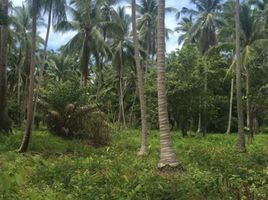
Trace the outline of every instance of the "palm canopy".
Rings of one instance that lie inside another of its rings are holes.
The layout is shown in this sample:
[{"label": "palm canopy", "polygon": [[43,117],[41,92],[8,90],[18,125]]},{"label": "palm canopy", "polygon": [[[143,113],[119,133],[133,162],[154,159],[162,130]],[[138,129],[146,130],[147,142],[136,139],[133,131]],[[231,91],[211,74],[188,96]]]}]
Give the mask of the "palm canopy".
[{"label": "palm canopy", "polygon": [[77,71],[75,59],[71,58],[73,57],[62,55],[52,54],[49,58],[47,64],[46,64],[48,68],[47,71],[47,75],[48,79],[51,79],[57,81],[66,81],[73,77],[75,78],[78,74],[79,72]]},{"label": "palm canopy", "polygon": [[182,9],[177,15],[178,19],[179,18],[181,14],[188,16],[193,16],[194,22],[187,35],[187,38],[184,39],[190,41],[194,38],[198,38],[199,45],[201,53],[205,53],[211,46],[216,45],[217,39],[216,35],[217,29],[223,22],[223,21],[220,17],[219,13],[222,6],[221,1],[219,0],[191,0],[191,4],[192,3],[195,5],[196,9],[182,8]]},{"label": "palm canopy", "polygon": [[190,36],[189,34],[192,27],[194,23],[192,15],[188,16],[190,17],[183,17],[179,23],[178,22],[178,27],[175,28],[175,31],[179,33],[180,33],[180,35],[178,39],[178,43],[181,44],[184,42],[185,44],[188,43],[195,43],[196,39],[195,38]]},{"label": "palm canopy", "polygon": [[[142,42],[142,46],[147,49],[149,55],[156,52],[156,45],[157,25],[157,17],[158,5],[157,0],[140,0],[137,5],[137,9],[139,16],[138,15],[138,20],[137,27],[139,31],[140,41]],[[166,13],[176,12],[177,10],[176,8],[170,7],[166,7],[165,10]],[[171,30],[166,28],[166,37],[168,40],[169,36],[169,33],[172,32]]]},{"label": "palm canopy", "polygon": [[54,25],[62,21],[66,20],[67,16],[66,15],[66,11],[67,5],[66,0],[46,0],[41,3],[43,3],[42,5],[44,13],[47,13],[52,12],[52,21]]},{"label": "palm canopy", "polygon": [[133,45],[131,41],[130,34],[130,30],[129,28],[131,23],[131,19],[130,15],[126,14],[125,8],[120,6],[117,10],[116,15],[114,15],[113,20],[118,26],[118,31],[113,36],[114,40],[112,44],[112,50],[114,55],[113,58],[113,63],[115,67],[116,67],[118,71],[122,71],[124,66],[126,65],[127,60],[131,59],[134,63],[133,56]]},{"label": "palm canopy", "polygon": [[76,0],[72,0],[70,3],[69,12],[72,18],[72,21],[62,21],[55,26],[56,30],[65,32],[66,31],[73,31],[77,32],[75,36],[62,48],[65,53],[76,54],[79,52],[80,58],[80,65],[81,67],[84,85],[86,85],[87,79],[89,74],[88,69],[89,61],[90,57],[94,52],[97,49],[104,54],[108,54],[109,50],[106,44],[105,44],[101,35],[101,28],[105,21],[101,14],[102,2],[100,1]]}]

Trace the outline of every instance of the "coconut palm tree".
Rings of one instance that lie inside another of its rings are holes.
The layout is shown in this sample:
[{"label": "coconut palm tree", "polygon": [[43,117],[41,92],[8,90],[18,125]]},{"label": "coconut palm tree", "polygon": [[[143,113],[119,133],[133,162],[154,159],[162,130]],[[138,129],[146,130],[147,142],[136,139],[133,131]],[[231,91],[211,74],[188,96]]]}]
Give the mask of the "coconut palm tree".
[{"label": "coconut palm tree", "polygon": [[103,52],[107,52],[107,46],[103,40],[101,34],[100,28],[104,21],[101,17],[101,10],[102,2],[94,0],[95,1],[79,0],[72,0],[70,3],[72,7],[69,8],[69,13],[72,15],[73,19],[72,21],[63,21],[57,24],[55,27],[57,31],[74,31],[78,33],[63,47],[63,52],[75,55],[79,51],[80,59],[80,65],[82,73],[81,74],[81,86],[87,86],[89,71],[90,56],[92,55],[95,48],[98,47],[99,50]]},{"label": "coconut palm tree", "polygon": [[[137,6],[137,10],[140,16],[138,22],[137,27],[140,31],[140,39],[142,43],[142,45],[146,52],[145,69],[145,71],[148,71],[150,56],[153,60],[156,50],[156,44],[157,24],[157,15],[158,5],[157,0],[140,0],[140,2]],[[167,7],[166,9],[165,7],[165,12],[174,12],[178,11],[176,9],[171,7]],[[166,36],[168,39],[168,33],[173,31],[166,29]]]},{"label": "coconut palm tree", "polygon": [[7,0],[2,0],[1,3],[0,8],[3,20],[2,21],[1,27],[0,42],[0,120],[0,130],[2,130],[7,133],[9,132],[11,124],[10,124],[8,116],[7,101],[7,71],[6,73],[7,67],[7,51],[8,43],[7,45],[8,35],[8,21],[7,23],[8,15],[8,7],[9,1]]},{"label": "coconut palm tree", "polygon": [[[261,18],[260,14],[257,9],[251,9],[249,4],[243,3],[240,10],[240,29],[241,37],[240,35],[241,41],[241,63],[243,67],[242,70],[244,71],[246,79],[246,102],[247,123],[247,127],[249,127],[250,121],[251,100],[250,89],[250,63],[254,57],[255,51],[256,46],[262,43],[267,44],[268,40],[266,38],[266,31],[264,22]],[[231,9],[234,10],[235,6],[232,1],[227,1],[224,7],[223,16],[226,20],[227,18],[225,25],[221,27],[220,32],[220,36],[225,39],[225,44],[232,44],[234,40],[234,33],[231,28],[235,23],[231,17],[232,13]],[[234,59],[233,63],[236,61]]]},{"label": "coconut palm tree", "polygon": [[[185,40],[191,41],[196,39],[201,53],[205,56],[206,52],[213,46],[217,43],[217,29],[223,22],[219,14],[222,5],[220,0],[190,0],[196,7],[196,9],[183,8],[177,15],[179,17],[181,14],[189,16],[193,16],[195,20],[191,28],[185,38]],[[206,115],[206,103],[204,103],[203,120],[201,120],[202,113],[199,114],[199,125],[203,124],[203,132],[205,135],[206,131],[207,122]],[[205,57],[204,60],[204,93],[207,94],[208,87],[207,82],[207,65]],[[201,127],[199,126],[198,130],[201,131]]]},{"label": "coconut palm tree", "polygon": [[244,128],[243,113],[242,99],[241,86],[241,61],[240,42],[240,1],[238,0],[236,0],[236,10],[235,8],[236,13],[235,17],[236,21],[236,65],[236,79],[237,99],[237,103],[238,123],[238,132],[239,136],[237,144],[237,148],[239,152],[244,152],[246,151],[245,142]]},{"label": "coconut palm tree", "polygon": [[168,115],[167,106],[166,88],[165,71],[165,0],[158,0],[158,17],[157,30],[158,28],[157,37],[157,71],[158,79],[157,77],[158,93],[158,109],[159,115],[160,137],[160,160],[158,166],[159,170],[167,167],[176,168],[179,164],[176,158],[176,156],[172,147]]},{"label": "coconut palm tree", "polygon": [[139,152],[139,155],[145,155],[148,153],[147,140],[147,132],[148,132],[146,116],[146,102],[144,94],[143,79],[143,70],[142,70],[140,61],[141,61],[139,53],[139,44],[137,32],[136,21],[136,0],[132,0],[132,24],[133,38],[135,55],[135,59],[137,74],[139,95],[140,103],[141,116],[142,132],[141,136],[142,136],[141,148]]},{"label": "coconut palm tree", "polygon": [[124,127],[126,123],[125,117],[124,94],[124,81],[123,76],[126,71],[127,63],[132,62],[130,63],[134,63],[133,54],[133,46],[132,42],[129,37],[130,33],[129,29],[131,21],[131,17],[127,14],[124,7],[118,7],[116,14],[113,17],[113,23],[118,25],[117,26],[117,31],[112,33],[111,38],[112,36],[113,40],[111,47],[113,53],[113,57],[112,62],[117,74],[117,78],[118,82],[117,84],[119,108],[118,117],[118,122],[123,123]]},{"label": "coconut palm tree", "polygon": [[27,110],[27,119],[25,131],[22,143],[18,151],[21,153],[25,152],[29,149],[28,148],[29,143],[32,132],[32,128],[34,116],[34,104],[33,100],[34,96],[34,75],[35,61],[36,41],[37,18],[38,13],[38,9],[40,5],[38,1],[37,0],[33,0],[32,3],[32,13],[31,11],[32,17],[32,34],[31,49],[30,68],[30,78],[28,99]]},{"label": "coconut palm tree", "polygon": [[42,3],[41,7],[42,5],[43,12],[48,14],[47,28],[45,40],[43,53],[42,60],[40,65],[41,67],[39,73],[39,78],[37,88],[36,97],[34,98],[38,98],[38,92],[39,88],[42,84],[43,80],[44,67],[47,53],[47,50],[49,38],[51,27],[51,25],[55,25],[63,21],[66,21],[67,18],[66,13],[66,9],[67,5],[66,4],[66,0],[56,0],[58,1],[50,0],[46,0],[41,2]]},{"label": "coconut palm tree", "polygon": [[246,94],[247,100],[246,98],[247,104],[246,108],[247,112],[247,127],[249,127],[250,121],[251,100],[250,89],[250,72],[251,70],[249,65],[253,58],[255,53],[256,53],[255,48],[258,44],[263,43],[267,44],[268,41],[266,35],[265,25],[263,21],[261,20],[260,13],[255,9],[252,10],[248,4],[244,4],[241,6],[240,17],[241,32],[242,46],[241,44],[242,52],[242,65],[245,72],[246,80]]},{"label": "coconut palm tree", "polygon": [[14,32],[16,32],[16,41],[19,48],[18,65],[17,69],[18,71],[17,76],[18,80],[17,87],[17,103],[19,107],[21,104],[21,93],[23,85],[23,73],[24,69],[23,68],[29,56],[29,51],[31,44],[31,36],[29,33],[31,32],[32,24],[31,15],[29,9],[27,8],[23,5],[22,7],[16,7],[13,9],[14,13],[12,17],[12,24],[14,28]]}]

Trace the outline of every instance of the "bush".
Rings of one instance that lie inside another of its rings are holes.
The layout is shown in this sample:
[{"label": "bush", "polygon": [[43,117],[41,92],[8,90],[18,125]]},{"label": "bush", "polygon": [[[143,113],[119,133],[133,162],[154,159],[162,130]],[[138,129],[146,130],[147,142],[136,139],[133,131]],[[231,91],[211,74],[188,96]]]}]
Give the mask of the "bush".
[{"label": "bush", "polygon": [[43,92],[40,102],[43,107],[46,114],[46,119],[47,125],[49,132],[55,135],[65,138],[92,139],[93,144],[98,145],[104,145],[108,143],[109,139],[109,134],[111,131],[111,129],[105,114],[100,111],[97,107],[88,103],[89,99],[86,89],[81,89],[78,84],[76,84],[69,82],[56,85],[49,86],[47,90]]}]

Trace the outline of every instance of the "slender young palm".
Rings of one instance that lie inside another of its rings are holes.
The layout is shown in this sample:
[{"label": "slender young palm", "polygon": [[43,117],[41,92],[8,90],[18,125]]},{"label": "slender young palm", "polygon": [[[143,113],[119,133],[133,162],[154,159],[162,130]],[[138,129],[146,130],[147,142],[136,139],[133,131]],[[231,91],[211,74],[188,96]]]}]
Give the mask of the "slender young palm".
[{"label": "slender young palm", "polygon": [[141,116],[142,132],[141,136],[142,136],[141,148],[139,154],[140,155],[145,155],[148,153],[147,142],[147,130],[146,109],[146,102],[144,94],[143,79],[143,71],[141,67],[140,61],[139,48],[139,44],[137,31],[136,22],[136,0],[132,0],[132,25],[133,37],[135,56],[134,54],[135,58],[137,73],[138,85],[140,104]]},{"label": "slender young palm", "polygon": [[178,167],[179,164],[176,158],[176,156],[172,147],[168,115],[167,106],[166,88],[165,71],[165,0],[159,0],[158,7],[158,22],[157,26],[158,30],[157,35],[157,72],[158,76],[157,80],[158,90],[158,109],[159,115],[160,137],[160,160],[158,166],[159,170],[168,167]]},{"label": "slender young palm", "polygon": [[3,24],[1,24],[0,45],[0,130],[2,130],[8,133],[10,129],[10,125],[8,117],[7,102],[7,71],[6,73],[7,67],[7,49],[8,43],[7,45],[8,33],[8,26],[7,22],[8,14],[8,0],[2,0],[0,5],[1,7],[0,9],[4,19]]},{"label": "slender young palm", "polygon": [[242,100],[241,85],[241,61],[240,42],[240,1],[238,0],[236,0],[236,13],[235,17],[236,21],[236,78],[237,98],[237,103],[238,123],[238,132],[239,136],[237,144],[237,148],[239,152],[244,152],[246,151],[245,142],[245,137],[243,127],[244,129],[243,112]]},{"label": "slender young palm", "polygon": [[27,109],[27,121],[24,135],[22,143],[18,151],[21,153],[26,152],[28,149],[30,139],[32,132],[32,128],[34,116],[33,97],[34,99],[34,75],[35,61],[36,41],[37,18],[38,8],[38,0],[33,0],[32,3],[32,46],[31,50],[30,67],[30,74],[29,78],[30,80],[29,87],[29,91]]}]

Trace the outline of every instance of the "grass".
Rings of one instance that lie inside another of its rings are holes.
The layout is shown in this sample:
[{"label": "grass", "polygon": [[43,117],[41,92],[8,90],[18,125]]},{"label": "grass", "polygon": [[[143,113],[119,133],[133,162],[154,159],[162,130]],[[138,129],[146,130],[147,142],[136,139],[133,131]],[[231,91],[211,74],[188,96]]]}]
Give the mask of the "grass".
[{"label": "grass", "polygon": [[35,131],[31,140],[29,153],[21,155],[16,152],[22,138],[22,134],[19,130],[13,135],[9,137],[0,136],[0,199],[28,199],[39,200],[91,199],[124,200],[133,199],[170,200],[177,199],[181,200],[230,199],[249,199],[253,196],[257,199],[268,199],[268,135],[258,135],[253,142],[247,145],[248,153],[240,154],[235,151],[236,136],[212,135],[205,137],[195,137],[183,138],[177,133],[172,133],[174,146],[178,159],[186,170],[185,172],[177,172],[170,174],[159,173],[156,168],[159,157],[159,139],[158,132],[153,130],[150,134],[149,155],[145,157],[137,157],[140,140],[139,131],[135,130],[125,130],[114,134],[110,146],[94,148],[81,141],[64,140],[50,135],[45,131]]}]

